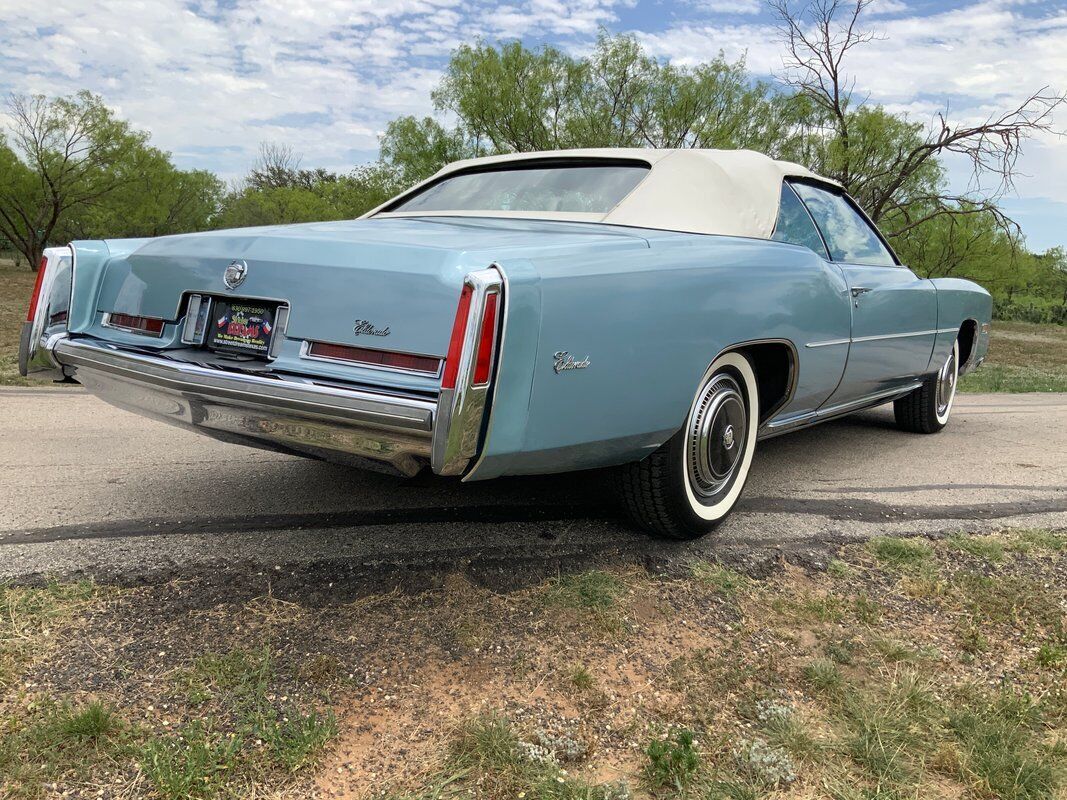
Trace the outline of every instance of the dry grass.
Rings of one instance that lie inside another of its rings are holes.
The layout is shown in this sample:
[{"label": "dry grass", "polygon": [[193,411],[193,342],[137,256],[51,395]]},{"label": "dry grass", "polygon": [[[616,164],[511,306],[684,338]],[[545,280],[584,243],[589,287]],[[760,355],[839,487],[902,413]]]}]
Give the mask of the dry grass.
[{"label": "dry grass", "polygon": [[22,324],[25,320],[26,311],[36,276],[24,264],[16,268],[12,260],[0,258],[0,385],[30,385],[35,382],[18,376],[17,355]]},{"label": "dry grass", "polygon": [[996,392],[1067,391],[1067,327],[1019,322],[995,321],[992,330],[990,348],[986,361],[980,369],[963,378],[960,384],[961,391],[976,392]]},{"label": "dry grass", "polygon": [[1052,531],[1025,531],[938,541],[881,539],[840,550],[833,574],[792,568],[760,580],[708,563],[694,564],[693,575],[665,578],[641,570],[585,572],[498,594],[451,575],[440,589],[409,595],[390,593],[327,607],[270,598],[238,599],[188,583],[126,591],[84,618],[42,610],[41,622],[17,625],[23,639],[47,629],[60,648],[27,649],[2,701],[4,737],[0,770],[17,778],[2,788],[15,797],[40,797],[42,779],[77,794],[89,773],[106,795],[151,792],[165,797],[266,795],[362,797],[382,791],[394,797],[575,798],[606,800],[627,797],[951,797],[1056,798],[1067,788],[1067,630],[1067,537]]}]

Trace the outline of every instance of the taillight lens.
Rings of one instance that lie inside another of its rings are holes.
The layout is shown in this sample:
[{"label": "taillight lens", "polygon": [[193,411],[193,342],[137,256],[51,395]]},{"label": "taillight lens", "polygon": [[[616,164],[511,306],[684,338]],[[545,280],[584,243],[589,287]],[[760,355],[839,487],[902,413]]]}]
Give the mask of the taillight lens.
[{"label": "taillight lens", "polygon": [[308,355],[316,357],[412,371],[436,375],[440,368],[440,358],[389,351],[382,351],[365,348],[319,342],[311,342],[308,348]]},{"label": "taillight lens", "polygon": [[116,313],[111,313],[106,320],[109,326],[149,335],[161,336],[164,328],[164,323],[162,319]]},{"label": "taillight lens", "polygon": [[463,345],[469,314],[470,306],[473,290],[471,286],[465,284],[461,293],[445,363],[442,385],[442,389],[455,389]]},{"label": "taillight lens", "polygon": [[497,325],[496,326],[499,294],[493,293],[486,296],[481,329],[479,336],[478,347],[473,382],[474,386],[483,386],[488,384],[491,374],[493,350],[495,341]]},{"label": "taillight lens", "polygon": [[47,257],[42,257],[37,274],[33,291],[30,300],[27,316],[27,322],[32,322],[36,314],[38,304],[45,274],[48,265],[48,261]]}]

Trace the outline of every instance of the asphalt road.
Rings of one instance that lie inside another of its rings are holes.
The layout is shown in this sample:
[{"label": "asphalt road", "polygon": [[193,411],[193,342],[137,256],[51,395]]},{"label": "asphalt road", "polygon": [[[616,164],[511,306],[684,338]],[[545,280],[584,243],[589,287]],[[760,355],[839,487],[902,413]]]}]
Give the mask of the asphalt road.
[{"label": "asphalt road", "polygon": [[598,473],[470,484],[423,478],[410,481],[224,444],[111,408],[78,389],[0,389],[0,579],[84,575],[131,584],[206,575],[233,580],[314,581],[374,592],[399,583],[432,584],[458,568],[477,580],[507,585],[578,565],[629,562],[670,566],[710,554],[758,568],[784,557],[817,562],[828,557],[835,544],[879,534],[935,533],[1022,525],[1067,528],[1067,395],[966,395],[958,397],[951,425],[938,436],[920,436],[895,430],[890,406],[762,443],[740,506],[715,535],[693,543],[659,543],[634,532],[619,517]]}]

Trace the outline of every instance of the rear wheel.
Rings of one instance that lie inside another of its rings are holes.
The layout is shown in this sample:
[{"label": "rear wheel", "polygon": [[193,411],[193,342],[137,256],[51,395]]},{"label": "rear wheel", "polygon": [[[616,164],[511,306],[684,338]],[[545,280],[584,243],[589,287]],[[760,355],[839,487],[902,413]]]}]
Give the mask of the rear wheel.
[{"label": "rear wheel", "polygon": [[655,452],[642,461],[619,468],[617,476],[623,502],[633,520],[647,531],[666,538],[687,539],[702,536],[713,530],[733,508],[747,479],[755,447],[759,404],[756,378],[749,360],[741,353],[728,353],[717,359],[706,372],[695,395],[684,427]]},{"label": "rear wheel", "polygon": [[894,410],[896,422],[901,429],[912,432],[925,433],[936,433],[943,429],[949,420],[959,375],[959,343],[957,339],[954,343],[947,359],[936,374],[925,379],[923,385],[904,397],[894,401]]}]

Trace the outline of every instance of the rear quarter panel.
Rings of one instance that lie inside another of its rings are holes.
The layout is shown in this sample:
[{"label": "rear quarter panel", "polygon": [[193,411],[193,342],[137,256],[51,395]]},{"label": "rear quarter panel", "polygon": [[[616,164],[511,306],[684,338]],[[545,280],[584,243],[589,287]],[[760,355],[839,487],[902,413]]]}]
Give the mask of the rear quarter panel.
[{"label": "rear quarter panel", "polygon": [[[849,337],[850,317],[847,288],[839,271],[804,248],[757,240],[689,234],[662,234],[650,232],[648,246],[609,251],[598,248],[540,257],[495,259],[507,277],[507,321],[497,384],[483,456],[470,477],[477,480],[507,474],[531,474],[593,468],[639,459],[668,439],[682,425],[699,380],[718,353],[736,343],[765,338],[782,338],[794,343],[800,360],[798,382],[791,401],[777,413],[781,416],[816,409],[835,388],[842,374],[846,347],[804,348],[807,342]],[[563,350],[589,367],[555,373],[554,354]]]},{"label": "rear quarter panel", "polygon": [[970,321],[975,324],[977,333],[973,351],[961,370],[968,373],[987,355],[989,344],[989,330],[992,314],[992,302],[990,294],[981,286],[968,280],[949,278],[937,278],[932,281],[937,292],[938,320],[938,331],[929,367],[932,372],[946,361],[953,343],[964,323]]}]

